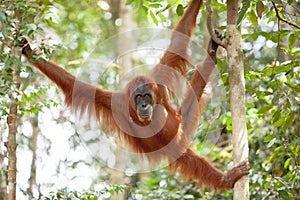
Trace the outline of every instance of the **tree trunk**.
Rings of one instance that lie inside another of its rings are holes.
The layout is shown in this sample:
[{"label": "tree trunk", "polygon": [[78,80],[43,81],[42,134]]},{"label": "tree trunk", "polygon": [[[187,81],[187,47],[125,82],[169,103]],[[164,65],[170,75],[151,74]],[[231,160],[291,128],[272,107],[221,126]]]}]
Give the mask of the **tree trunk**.
[{"label": "tree trunk", "polygon": [[134,12],[132,7],[127,5],[126,4],[126,0],[120,0],[120,9],[119,16],[122,22],[120,29],[121,34],[119,38],[118,49],[118,54],[120,57],[120,64],[121,68],[120,75],[125,77],[130,70],[130,78],[131,78],[136,75],[131,71],[134,67],[134,61],[133,54],[135,53],[127,53],[131,50],[135,50],[134,49],[136,46],[136,38],[135,31],[134,31],[137,27],[137,25],[134,19]]},{"label": "tree trunk", "polygon": [[[5,153],[1,147],[0,145],[0,200],[6,200],[7,198],[7,194],[6,187],[7,189],[6,179],[7,181],[6,173],[2,173],[6,171],[6,166],[4,162],[5,154]],[[2,135],[3,131],[0,126],[0,141],[3,141]]]},{"label": "tree trunk", "polygon": [[[137,26],[134,20],[134,14],[133,10],[131,6],[126,5],[126,0],[119,0],[119,17],[122,23],[120,27],[120,34],[118,38],[117,55],[119,56],[120,64],[121,68],[119,73],[122,79],[123,84],[124,82],[124,78],[130,78],[135,75],[131,70],[134,66],[134,62],[133,53],[128,53],[129,50],[133,50],[136,46],[136,39],[133,30],[137,29]],[[123,152],[119,151],[115,156],[116,161],[115,166],[118,166],[119,169],[126,169],[126,162],[129,158],[127,154]],[[112,184],[126,184],[125,180],[124,173],[117,170],[115,170],[111,177]],[[119,193],[111,199],[127,199],[128,194],[128,190]],[[123,141],[116,139],[116,143],[121,146],[124,146]],[[129,77],[127,73],[131,73]]]},{"label": "tree trunk", "polygon": [[19,66],[14,64],[13,69],[13,74],[12,72],[14,87],[15,85],[15,89],[10,95],[10,99],[11,101],[9,114],[7,118],[7,122],[9,130],[8,136],[8,140],[5,144],[8,154],[8,200],[15,200],[16,198],[16,187],[17,165],[17,158],[16,154],[17,144],[16,140],[17,128],[17,115],[18,107],[17,90],[19,89],[20,85]]},{"label": "tree trunk", "polygon": [[37,150],[37,141],[39,133],[38,122],[38,114],[30,119],[32,127],[33,127],[33,131],[32,135],[30,139],[30,149],[32,152],[32,159],[31,163],[30,174],[29,183],[28,194],[31,199],[35,199],[34,198],[33,190],[37,187],[36,180],[36,168]]},{"label": "tree trunk", "polygon": [[[243,61],[242,42],[241,33],[236,27],[238,16],[238,12],[240,8],[240,0],[227,0],[227,47],[229,70],[230,101],[232,117],[232,132],[233,154],[234,162],[237,163],[242,161],[248,159],[248,146],[247,133],[246,122],[245,99],[245,89],[244,70]],[[249,181],[247,176],[245,176],[237,182],[234,187],[234,200],[242,200],[249,199]]]}]

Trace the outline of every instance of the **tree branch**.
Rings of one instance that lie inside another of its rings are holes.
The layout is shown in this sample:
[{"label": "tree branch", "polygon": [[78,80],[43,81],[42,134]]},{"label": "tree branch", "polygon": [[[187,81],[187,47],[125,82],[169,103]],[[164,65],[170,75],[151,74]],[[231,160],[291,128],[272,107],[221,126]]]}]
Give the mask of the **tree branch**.
[{"label": "tree branch", "polygon": [[214,31],[217,30],[213,27],[212,20],[212,15],[211,4],[211,0],[207,0],[206,3],[207,20],[206,21],[207,29],[210,35],[210,36],[212,39],[214,41],[219,45],[225,48],[226,48],[226,40],[223,40],[223,36],[219,37],[218,38],[217,32],[219,33],[220,31]]},{"label": "tree branch", "polygon": [[299,27],[298,25],[286,20],[287,19],[283,19],[279,14],[278,8],[277,8],[275,3],[272,1],[272,4],[274,8],[276,13],[276,17],[280,20],[290,25],[291,26],[296,27],[294,28],[300,29],[300,25]]}]

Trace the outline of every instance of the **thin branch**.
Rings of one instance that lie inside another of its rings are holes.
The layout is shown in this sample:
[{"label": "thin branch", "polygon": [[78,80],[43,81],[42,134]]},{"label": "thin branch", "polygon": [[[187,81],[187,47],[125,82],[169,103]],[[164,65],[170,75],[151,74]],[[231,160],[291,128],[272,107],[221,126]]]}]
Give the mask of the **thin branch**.
[{"label": "thin branch", "polygon": [[280,39],[281,35],[280,26],[280,20],[281,19],[277,18],[277,22],[278,20],[277,24],[278,34],[277,38],[278,42],[276,50],[277,51],[277,55],[274,59],[274,60],[273,64],[274,63],[272,71],[272,74],[274,74],[274,70],[276,66],[277,61],[280,53],[280,48],[281,44],[280,41],[281,43]]},{"label": "thin branch", "polygon": [[300,29],[300,25],[299,27],[298,25],[286,20],[287,19],[283,19],[279,14],[279,13],[278,9],[273,1],[272,0],[272,4],[275,10],[277,18],[282,21],[290,25],[291,26],[296,27],[294,28]]},{"label": "thin branch", "polygon": [[[207,0],[206,3],[206,7],[207,17],[206,21],[207,29],[210,35],[210,36],[212,39],[214,41],[219,45],[225,48],[226,48],[226,40],[221,40],[224,38],[219,38],[216,33],[212,23],[212,13],[211,4],[211,0]],[[220,32],[219,30],[218,32]]]}]

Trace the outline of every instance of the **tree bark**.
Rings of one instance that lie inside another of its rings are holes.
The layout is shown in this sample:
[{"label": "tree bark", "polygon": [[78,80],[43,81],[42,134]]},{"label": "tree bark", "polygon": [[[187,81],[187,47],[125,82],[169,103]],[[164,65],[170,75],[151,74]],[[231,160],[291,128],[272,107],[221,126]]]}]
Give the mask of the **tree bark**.
[{"label": "tree bark", "polygon": [[136,75],[131,71],[134,66],[135,62],[133,57],[133,53],[127,53],[131,50],[135,50],[133,49],[136,48],[136,38],[135,31],[132,31],[136,29],[137,29],[137,25],[134,19],[134,12],[132,7],[127,5],[126,4],[126,0],[120,0],[120,9],[119,16],[122,22],[120,29],[121,37],[119,37],[118,49],[118,54],[120,57],[120,64],[121,68],[120,71],[120,75],[123,76],[127,74],[130,70],[130,78],[131,78]]},{"label": "tree bark", "polygon": [[16,188],[17,166],[17,158],[16,154],[17,144],[16,140],[17,128],[17,117],[18,105],[17,90],[19,89],[20,85],[19,66],[14,64],[13,69],[13,74],[12,72],[13,79],[13,83],[15,88],[10,95],[10,99],[11,101],[9,114],[7,118],[7,122],[9,131],[8,136],[8,140],[5,144],[8,154],[8,186],[7,190],[8,196],[8,200],[15,200],[16,198]]},{"label": "tree bark", "polygon": [[32,136],[31,137],[29,141],[30,143],[30,149],[32,152],[32,158],[30,171],[29,186],[28,190],[28,194],[31,199],[35,199],[34,198],[33,190],[37,187],[36,178],[36,169],[37,151],[37,142],[39,133],[38,122],[38,115],[35,116],[31,118],[30,119],[33,130]]},{"label": "tree bark", "polygon": [[[232,117],[232,132],[233,154],[234,162],[237,163],[242,161],[248,159],[248,154],[249,150],[248,147],[247,132],[246,121],[245,98],[245,91],[244,68],[243,61],[242,42],[241,33],[236,27],[238,16],[238,12],[240,8],[240,0],[227,0],[227,47],[229,70],[230,101]],[[249,199],[249,181],[247,176],[245,176],[237,182],[234,187],[234,200],[242,200]]]},{"label": "tree bark", "polygon": [[[6,187],[7,189],[6,179],[7,181],[6,173],[2,173],[6,171],[6,166],[4,162],[4,158],[6,157],[5,153],[1,147],[0,145],[0,200],[6,200],[7,198],[7,194]],[[0,126],[0,141],[3,141],[2,135],[3,131]]]},{"label": "tree bark", "polygon": [[[136,46],[136,37],[133,30],[137,29],[137,26],[134,20],[134,14],[133,10],[131,6],[126,5],[126,0],[118,0],[119,5],[118,16],[121,19],[120,34],[118,38],[116,51],[119,58],[120,64],[120,71],[119,73],[122,79],[123,84],[125,77],[130,78],[135,75],[131,70],[134,66],[134,58],[132,57],[133,53],[129,53],[128,54],[129,50],[133,50]],[[118,170],[112,169],[111,172],[111,182],[114,184],[126,184],[125,179],[124,173]],[[120,169],[125,169],[126,164],[126,160],[129,159],[125,152],[118,151],[115,155],[116,162],[115,165]],[[111,198],[112,200],[116,199],[127,199],[128,193],[127,189],[126,191],[120,192]],[[123,146],[124,141],[116,139],[116,143],[121,146]],[[129,77],[127,73],[131,73]]]}]

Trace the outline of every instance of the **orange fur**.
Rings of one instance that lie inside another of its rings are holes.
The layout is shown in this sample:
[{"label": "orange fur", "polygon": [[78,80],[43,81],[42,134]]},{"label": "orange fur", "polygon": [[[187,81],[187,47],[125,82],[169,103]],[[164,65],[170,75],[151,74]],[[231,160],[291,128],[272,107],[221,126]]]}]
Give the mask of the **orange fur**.
[{"label": "orange fur", "polygon": [[[202,0],[193,0],[175,29],[171,38],[171,43],[160,62],[154,69],[150,77],[143,76],[139,76],[133,79],[124,90],[118,91],[108,91],[79,81],[73,76],[55,64],[47,61],[41,58],[32,63],[42,72],[61,88],[65,96],[65,102],[73,111],[82,113],[86,111],[91,116],[95,116],[108,133],[118,133],[132,148],[136,152],[147,154],[150,160],[157,161],[163,158],[167,158],[170,162],[170,168],[174,170],[178,170],[183,176],[189,179],[196,179],[199,185],[205,185],[213,189],[223,190],[232,188],[235,182],[241,177],[248,172],[248,167],[247,163],[243,163],[233,168],[226,174],[221,172],[217,169],[205,158],[198,155],[189,148],[189,137],[194,131],[197,125],[202,110],[198,110],[204,106],[204,99],[202,96],[207,81],[214,67],[216,60],[215,53],[207,56],[201,66],[198,66],[191,80],[191,87],[189,87],[181,106],[178,110],[173,109],[168,102],[167,89],[164,85],[171,86],[182,75],[186,77],[186,72],[189,65],[189,59],[186,53],[188,46],[191,34],[195,26],[197,15],[202,4]],[[128,103],[132,92],[136,88],[139,82],[151,85],[151,89],[154,94],[155,106],[153,117],[153,126],[145,124],[139,121],[134,108],[129,105],[128,111]],[[164,121],[163,127],[155,134],[148,137],[139,137],[146,132],[156,128],[156,124]],[[34,55],[29,45],[23,48],[23,53],[30,61]],[[144,131],[140,131],[140,127],[145,128]],[[217,46],[212,49],[215,51]]]}]

